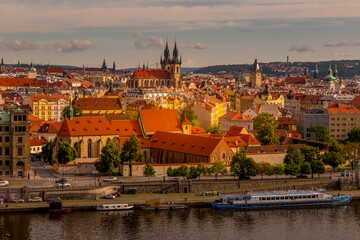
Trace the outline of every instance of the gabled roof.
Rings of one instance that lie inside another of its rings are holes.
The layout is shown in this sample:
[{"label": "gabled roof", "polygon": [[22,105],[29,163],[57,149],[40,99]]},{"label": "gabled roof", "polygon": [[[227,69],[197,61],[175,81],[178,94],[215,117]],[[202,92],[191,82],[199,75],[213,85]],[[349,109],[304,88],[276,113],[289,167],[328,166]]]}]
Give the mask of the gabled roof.
[{"label": "gabled roof", "polygon": [[230,111],[228,112],[219,118],[224,119],[226,119],[232,121],[252,121],[252,119],[247,116],[246,116],[243,114],[238,112],[232,111]]},{"label": "gabled roof", "polygon": [[181,123],[181,125],[191,125],[191,124],[187,118],[185,114],[184,117]]},{"label": "gabled roof", "polygon": [[307,95],[301,100],[304,101],[309,101],[313,103],[317,103],[319,99],[323,97],[323,95]]},{"label": "gabled roof", "polygon": [[226,136],[240,136],[242,134],[249,134],[247,130],[243,127],[237,126],[231,126],[227,133],[226,132]]},{"label": "gabled roof", "polygon": [[61,67],[48,67],[45,71],[45,72],[52,73],[63,73],[66,71]]},{"label": "gabled roof", "polygon": [[159,131],[154,134],[151,138],[151,148],[159,149],[189,154],[203,156],[210,156],[215,149],[221,141],[225,141],[221,138],[204,137],[196,135],[190,135],[174,133],[164,132]]},{"label": "gabled roof", "polygon": [[57,134],[59,131],[61,127],[62,123],[63,122],[57,122],[53,123],[44,123],[37,132],[40,133],[50,133]]},{"label": "gabled roof", "polygon": [[30,78],[0,78],[0,86],[9,86],[20,87],[24,87],[37,86],[37,82],[36,79]]},{"label": "gabled roof", "polygon": [[191,133],[194,134],[202,134],[207,132],[201,127],[196,127],[192,126],[191,129]]},{"label": "gabled roof", "polygon": [[359,114],[360,112],[360,110],[353,106],[349,104],[337,103],[329,103],[327,108],[330,115],[331,114]]},{"label": "gabled roof", "polygon": [[117,134],[112,131],[110,123],[105,117],[100,116],[98,117],[74,117],[72,121],[68,118],[65,119],[58,133],[58,136],[85,136],[108,135]]},{"label": "gabled roof", "polygon": [[306,79],[303,77],[287,77],[285,80],[286,83],[287,81],[287,84],[304,84],[306,83]]},{"label": "gabled roof", "polygon": [[36,146],[40,146],[45,145],[47,141],[45,139],[41,138],[40,139],[36,137],[32,136],[30,136],[29,139],[30,143],[30,147]]},{"label": "gabled roof", "polygon": [[170,79],[170,73],[168,70],[152,69],[146,69],[144,70],[140,69],[136,69],[138,70],[135,70],[132,76],[132,78],[137,78],[162,79]]},{"label": "gabled roof", "polygon": [[178,118],[177,112],[176,110],[160,109],[145,109],[147,110],[142,109],[140,112],[141,114],[141,120],[144,128],[144,132],[147,136],[147,134],[152,134],[158,131],[173,132],[178,133],[182,133],[182,129],[180,125],[180,122]]},{"label": "gabled roof", "polygon": [[68,100],[70,98],[66,95],[62,94],[53,94],[51,95],[31,95],[30,97],[33,103],[34,102],[38,102],[40,100],[44,99],[48,101],[56,101],[62,99]]},{"label": "gabled roof", "polygon": [[142,135],[141,128],[138,120],[113,120],[111,121],[111,125],[114,134],[118,134],[120,136],[132,136],[133,134],[138,135]]},{"label": "gabled roof", "polygon": [[79,100],[73,100],[73,104],[74,106],[79,107],[83,110],[121,110],[122,108],[121,103],[119,98],[79,98]]}]

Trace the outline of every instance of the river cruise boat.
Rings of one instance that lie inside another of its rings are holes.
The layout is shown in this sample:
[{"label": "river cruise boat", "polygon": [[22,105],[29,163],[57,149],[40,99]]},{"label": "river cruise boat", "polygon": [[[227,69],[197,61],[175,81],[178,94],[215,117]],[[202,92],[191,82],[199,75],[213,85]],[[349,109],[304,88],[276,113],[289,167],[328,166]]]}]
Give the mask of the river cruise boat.
[{"label": "river cruise boat", "polygon": [[291,191],[288,192],[278,192],[268,193],[254,194],[232,195],[225,195],[220,199],[212,202],[212,208],[217,209],[249,209],[272,208],[281,208],[309,206],[319,206],[334,205],[343,204],[352,201],[352,196],[347,196],[339,194],[337,195],[326,194],[326,193],[319,191],[305,191],[303,192]]},{"label": "river cruise boat", "polygon": [[134,208],[134,206],[133,205],[123,204],[105,204],[103,205],[97,206],[96,210],[101,211],[113,211],[126,210],[130,210]]}]

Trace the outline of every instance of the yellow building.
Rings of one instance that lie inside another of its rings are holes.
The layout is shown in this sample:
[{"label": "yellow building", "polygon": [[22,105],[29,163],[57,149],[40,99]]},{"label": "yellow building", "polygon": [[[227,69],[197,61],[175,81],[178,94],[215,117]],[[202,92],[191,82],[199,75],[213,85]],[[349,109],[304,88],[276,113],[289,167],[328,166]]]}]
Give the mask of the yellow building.
[{"label": "yellow building", "polygon": [[64,107],[68,105],[69,101],[69,97],[66,95],[60,94],[56,94],[54,95],[31,95],[30,98],[30,104],[31,108],[33,111],[33,115],[43,120],[47,121],[51,120],[60,121],[61,119],[61,114]]},{"label": "yellow building", "polygon": [[285,97],[281,94],[275,93],[269,93],[268,86],[269,85],[266,85],[264,91],[261,93],[256,95],[254,99],[254,104],[260,104],[258,105],[265,104],[276,104],[283,108],[284,106]]},{"label": "yellow building", "polygon": [[163,109],[170,109],[181,110],[185,107],[185,103],[181,101],[178,97],[164,97],[161,104],[160,104]]}]

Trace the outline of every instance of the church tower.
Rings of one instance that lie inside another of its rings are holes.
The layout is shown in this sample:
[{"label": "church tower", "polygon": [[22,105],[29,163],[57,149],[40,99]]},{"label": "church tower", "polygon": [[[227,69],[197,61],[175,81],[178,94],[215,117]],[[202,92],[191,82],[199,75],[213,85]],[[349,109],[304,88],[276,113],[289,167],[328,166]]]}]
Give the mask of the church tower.
[{"label": "church tower", "polygon": [[1,60],[0,67],[0,71],[5,71],[5,67],[3,57]]},{"label": "church tower", "polygon": [[180,78],[181,76],[181,65],[182,61],[179,57],[176,41],[175,44],[173,52],[173,58],[170,65],[170,86],[172,86],[175,88],[180,88],[181,86]]},{"label": "church tower", "polygon": [[160,61],[162,71],[163,70],[169,70],[170,72],[170,61],[171,61],[170,57],[170,53],[168,45],[168,42],[166,42],[166,46],[164,52],[164,60],[161,56]]},{"label": "church tower", "polygon": [[254,63],[250,70],[250,79],[251,87],[257,87],[261,86],[261,70],[259,65],[257,59],[255,59]]}]

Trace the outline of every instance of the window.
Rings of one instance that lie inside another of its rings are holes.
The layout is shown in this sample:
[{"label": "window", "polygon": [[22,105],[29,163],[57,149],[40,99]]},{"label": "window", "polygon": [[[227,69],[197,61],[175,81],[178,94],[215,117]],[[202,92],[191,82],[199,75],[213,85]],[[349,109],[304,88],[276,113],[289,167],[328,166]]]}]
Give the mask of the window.
[{"label": "window", "polygon": [[224,152],[222,156],[223,158],[224,160],[226,158],[226,154]]},{"label": "window", "polygon": [[5,155],[8,156],[10,154],[9,147],[6,147],[5,150]]},{"label": "window", "polygon": [[0,144],[2,141],[2,137],[0,137]]},{"label": "window", "polygon": [[23,171],[18,171],[18,176],[23,176]]},{"label": "window", "polygon": [[10,129],[10,127],[9,126],[5,126],[5,131],[9,131]]},{"label": "window", "polygon": [[10,137],[6,136],[5,138],[5,142],[9,142],[10,141]]},{"label": "window", "polygon": [[26,121],[27,117],[26,115],[23,115],[23,121]]},{"label": "window", "polygon": [[10,175],[10,171],[5,171],[5,175],[8,176]]},{"label": "window", "polygon": [[23,155],[23,148],[18,148],[18,155],[21,156]]},{"label": "window", "polygon": [[14,117],[14,121],[17,121],[18,118],[19,117],[15,115]]},{"label": "window", "polygon": [[2,164],[2,160],[0,160],[0,166],[2,166],[3,162]]},{"label": "window", "polygon": [[8,160],[5,161],[5,166],[10,166],[10,161]]},{"label": "window", "polygon": [[24,142],[23,141],[22,137],[18,137],[18,142],[20,143]]}]

